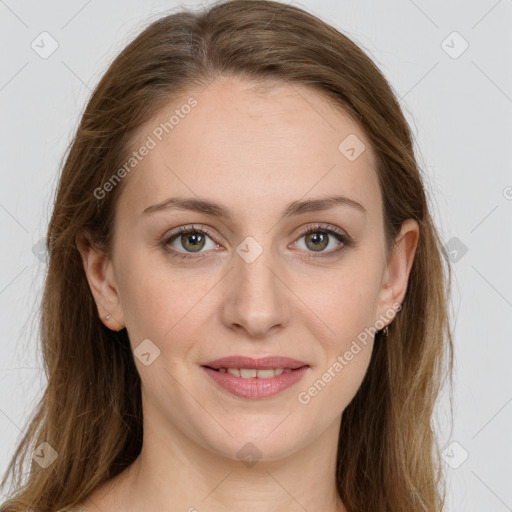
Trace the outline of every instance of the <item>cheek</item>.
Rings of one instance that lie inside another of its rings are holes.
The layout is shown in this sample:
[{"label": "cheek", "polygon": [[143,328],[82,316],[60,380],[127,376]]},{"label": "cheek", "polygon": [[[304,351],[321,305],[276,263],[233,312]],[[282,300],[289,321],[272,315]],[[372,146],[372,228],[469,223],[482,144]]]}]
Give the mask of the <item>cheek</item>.
[{"label": "cheek", "polygon": [[[311,379],[301,387],[298,402],[305,405],[316,403],[313,407],[322,410],[332,408],[330,418],[340,414],[350,402],[359,388],[368,368],[373,348],[374,326],[378,294],[381,277],[379,266],[368,252],[366,258],[362,251],[352,259],[347,259],[344,266],[325,275],[319,271],[315,279],[309,278],[303,281],[304,285],[299,292],[303,297],[307,297],[306,303],[318,317],[316,329],[309,329],[317,343],[318,365]],[[310,326],[316,321],[309,312]],[[303,318],[307,314],[304,307]]]},{"label": "cheek", "polygon": [[325,310],[325,321],[330,329],[323,329],[324,336],[316,336],[319,357],[318,363],[310,379],[301,386],[297,396],[297,401],[311,411],[325,411],[324,422],[328,423],[341,414],[356,394],[366,374],[372,353],[374,340],[371,320],[374,310],[371,303],[366,295],[362,293],[354,293],[336,301],[336,305]]},{"label": "cheek", "polygon": [[373,342],[365,344],[356,341],[344,350],[340,350],[336,357],[331,359],[330,364],[321,370],[309,387],[302,394],[298,396],[299,402],[307,407],[312,406],[319,411],[325,411],[327,422],[339,416],[352,400],[360,387],[368,368],[372,352]]},{"label": "cheek", "polygon": [[315,275],[310,275],[297,281],[297,295],[301,297],[306,306],[312,310],[324,326],[323,330],[334,349],[341,349],[354,338],[372,326],[375,320],[381,275],[379,273],[377,264],[370,262],[368,258],[357,256],[336,269],[328,270],[323,269],[317,270]]},{"label": "cheek", "polygon": [[158,258],[159,263],[155,264],[147,252],[127,252],[122,256],[118,264],[123,271],[119,277],[118,288],[126,327],[133,345],[137,340],[148,338],[153,339],[158,343],[163,343],[178,330],[188,314],[198,305],[211,286],[203,274],[202,279],[195,276],[193,271],[189,270],[178,271]]}]

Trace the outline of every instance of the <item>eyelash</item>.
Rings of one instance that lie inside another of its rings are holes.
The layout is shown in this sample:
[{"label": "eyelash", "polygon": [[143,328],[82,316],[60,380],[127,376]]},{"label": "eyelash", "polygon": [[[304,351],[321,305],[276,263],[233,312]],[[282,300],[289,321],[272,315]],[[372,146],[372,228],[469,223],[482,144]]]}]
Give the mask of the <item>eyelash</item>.
[{"label": "eyelash", "polygon": [[[310,233],[322,232],[333,236],[342,243],[339,248],[327,252],[323,252],[308,255],[307,257],[314,260],[318,257],[328,257],[340,252],[355,245],[354,241],[346,234],[338,228],[333,226],[327,227],[321,224],[317,224],[309,226],[301,232],[298,238],[299,239]],[[196,228],[193,226],[182,226],[176,229],[171,235],[165,237],[159,244],[173,257],[184,259],[195,259],[205,257],[204,255],[200,256],[195,256],[190,253],[185,253],[172,248],[168,248],[169,244],[181,235],[185,233],[200,233],[206,235],[215,242],[215,238],[206,228]]]}]

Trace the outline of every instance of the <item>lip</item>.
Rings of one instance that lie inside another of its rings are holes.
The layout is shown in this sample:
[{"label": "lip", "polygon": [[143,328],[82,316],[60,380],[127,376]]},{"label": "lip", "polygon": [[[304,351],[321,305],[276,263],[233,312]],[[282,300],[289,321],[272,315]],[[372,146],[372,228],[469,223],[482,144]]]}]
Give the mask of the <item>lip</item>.
[{"label": "lip", "polygon": [[[247,356],[232,356],[223,358],[203,364],[202,368],[215,383],[235,396],[253,399],[271,398],[297,383],[311,367],[305,362],[281,356],[268,356],[255,359]],[[218,368],[276,369],[277,368],[290,369],[290,372],[283,373],[270,379],[237,377],[228,373],[219,372]]]},{"label": "lip", "polygon": [[203,367],[209,367],[214,369],[225,368],[236,368],[259,369],[274,369],[279,368],[295,370],[304,366],[310,366],[305,362],[294,359],[275,355],[258,358],[254,358],[247,356],[233,356],[222,358],[202,364]]},{"label": "lip", "polygon": [[282,373],[281,375],[273,377],[269,379],[253,378],[244,378],[235,376],[228,373],[223,373],[205,366],[201,367],[218,385],[232,394],[239,397],[254,399],[261,399],[273,397],[298,382],[310,368],[309,366],[304,366],[300,368],[293,370],[289,373]]}]

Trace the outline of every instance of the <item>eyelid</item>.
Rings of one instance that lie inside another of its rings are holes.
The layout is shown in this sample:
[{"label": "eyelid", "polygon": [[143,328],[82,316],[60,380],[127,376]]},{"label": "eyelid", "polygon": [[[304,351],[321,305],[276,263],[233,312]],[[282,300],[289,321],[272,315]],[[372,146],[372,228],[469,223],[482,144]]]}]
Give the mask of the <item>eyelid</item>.
[{"label": "eyelid", "polygon": [[346,231],[334,225],[323,223],[315,223],[309,225],[304,229],[300,231],[298,236],[299,238],[303,236],[312,232],[320,231],[324,231],[329,233],[333,233],[344,239],[345,242],[349,243],[353,243],[353,241]]},{"label": "eyelid", "polygon": [[196,227],[195,223],[190,225],[185,225],[174,229],[164,235],[159,243],[167,252],[174,256],[195,258],[204,257],[205,252],[197,253],[199,255],[194,257],[194,253],[188,253],[184,251],[179,251],[175,249],[167,249],[166,247],[180,235],[184,233],[198,232],[207,235],[216,245],[220,245],[220,242],[217,242],[216,237],[210,230],[210,229],[204,226]]},{"label": "eyelid", "polygon": [[334,225],[323,223],[317,223],[308,226],[300,232],[296,239],[292,244],[296,244],[299,239],[310,233],[321,232],[325,232],[329,235],[335,237],[341,244],[338,248],[328,251],[322,251],[318,252],[312,251],[302,251],[306,253],[306,258],[314,260],[317,258],[324,258],[335,257],[345,250],[356,246],[354,239],[344,230]]},{"label": "eyelid", "polygon": [[[314,223],[301,230],[291,244],[294,244],[301,238],[309,233],[322,231],[338,239],[342,245],[337,249],[324,252],[302,251],[309,253],[309,257],[313,258],[334,255],[343,250],[355,246],[355,242],[351,236],[344,230],[334,225],[323,223]],[[222,243],[217,241],[217,236],[212,233],[209,228],[202,225],[199,227],[193,224],[178,227],[165,234],[159,243],[166,251],[172,255],[186,259],[196,259],[206,257],[211,250],[194,254],[174,249],[167,249],[167,246],[178,237],[182,233],[198,232],[207,235],[215,244],[219,245]]]}]

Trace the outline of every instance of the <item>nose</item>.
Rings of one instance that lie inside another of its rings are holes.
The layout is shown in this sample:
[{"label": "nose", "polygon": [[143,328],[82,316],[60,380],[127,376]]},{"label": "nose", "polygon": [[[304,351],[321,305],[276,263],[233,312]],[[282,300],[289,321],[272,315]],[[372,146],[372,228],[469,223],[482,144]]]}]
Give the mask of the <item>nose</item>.
[{"label": "nose", "polygon": [[278,266],[272,259],[270,251],[263,251],[255,261],[249,262],[237,255],[234,258],[234,267],[228,277],[229,281],[225,288],[225,295],[222,310],[222,320],[227,327],[232,330],[244,330],[246,335],[252,338],[260,338],[268,337],[271,332],[279,330],[286,326],[289,321],[289,304],[290,298],[288,289],[284,281]]}]

